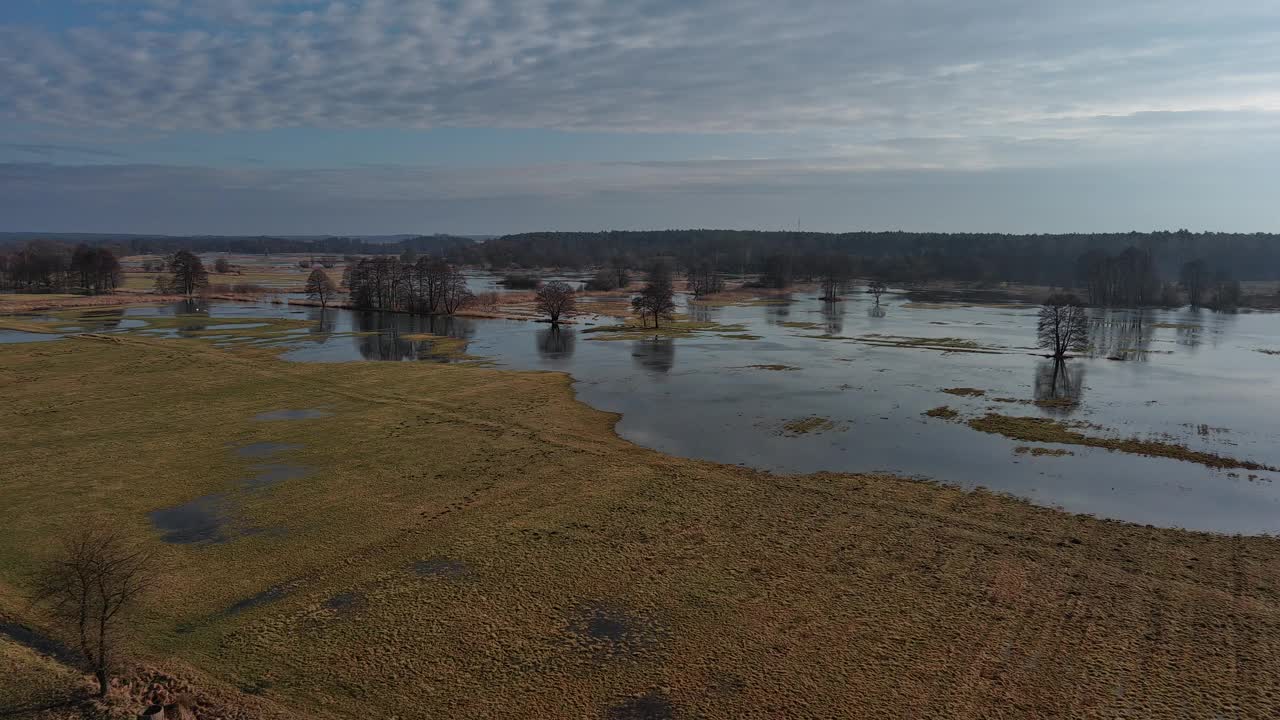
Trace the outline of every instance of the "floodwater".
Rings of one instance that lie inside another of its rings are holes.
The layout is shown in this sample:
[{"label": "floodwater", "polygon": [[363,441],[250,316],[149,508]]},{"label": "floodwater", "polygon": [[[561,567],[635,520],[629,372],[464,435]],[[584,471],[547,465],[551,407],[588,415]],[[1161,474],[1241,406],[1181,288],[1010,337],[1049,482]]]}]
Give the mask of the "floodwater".
[{"label": "floodwater", "polygon": [[[1095,351],[1056,367],[1033,350],[1037,307],[927,302],[892,293],[878,306],[860,293],[838,303],[823,303],[812,293],[796,293],[782,299],[721,307],[688,305],[692,318],[735,327],[676,339],[604,340],[590,326],[617,322],[603,317],[554,330],[545,324],[235,303],[129,308],[117,322],[150,315],[180,315],[196,324],[254,318],[292,318],[308,322],[303,330],[260,342],[281,348],[283,358],[295,361],[454,361],[458,355],[437,351],[427,334],[465,341],[465,353],[508,368],[563,371],[573,376],[577,397],[593,407],[622,414],[617,430],[626,439],[667,453],[784,472],[882,471],[1009,493],[1039,504],[1133,522],[1233,533],[1280,533],[1280,490],[1271,471],[1217,470],[1189,462],[1068,445],[1069,457],[1039,457],[1014,451],[1029,444],[973,430],[962,421],[991,412],[1091,423],[1085,434],[1158,440],[1248,461],[1280,467],[1280,427],[1273,418],[1280,391],[1280,314],[1220,314],[1207,311],[1095,311],[1092,331]],[[924,412],[944,404],[961,413],[960,422],[924,416]],[[1031,401],[1066,397],[1079,401],[1074,408],[1039,408]],[[317,411],[281,410],[258,419],[307,418]],[[955,387],[976,388],[985,396],[963,397],[941,392]]]},{"label": "floodwater", "polygon": [[21,331],[0,329],[0,344],[28,343],[52,341],[61,339],[65,335],[52,333],[34,333]]}]

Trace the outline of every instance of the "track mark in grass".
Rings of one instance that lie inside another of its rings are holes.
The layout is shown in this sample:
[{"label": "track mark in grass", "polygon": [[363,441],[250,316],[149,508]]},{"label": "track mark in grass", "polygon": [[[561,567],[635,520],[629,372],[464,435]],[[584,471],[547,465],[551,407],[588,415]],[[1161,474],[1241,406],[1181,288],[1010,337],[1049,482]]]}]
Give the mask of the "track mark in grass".
[{"label": "track mark in grass", "polygon": [[471,568],[466,564],[460,561],[444,557],[435,557],[415,562],[412,567],[413,572],[420,577],[440,577],[454,579],[465,577],[471,574]]},{"label": "track mark in grass", "polygon": [[283,421],[313,419],[328,417],[333,413],[324,410],[312,408],[313,409],[284,409],[271,411],[260,413],[252,418],[256,421],[264,422],[269,421]]},{"label": "track mark in grass", "polygon": [[227,607],[222,614],[227,617],[234,616],[251,609],[280,600],[288,594],[288,590],[280,586],[274,586],[246,598],[240,600]]}]

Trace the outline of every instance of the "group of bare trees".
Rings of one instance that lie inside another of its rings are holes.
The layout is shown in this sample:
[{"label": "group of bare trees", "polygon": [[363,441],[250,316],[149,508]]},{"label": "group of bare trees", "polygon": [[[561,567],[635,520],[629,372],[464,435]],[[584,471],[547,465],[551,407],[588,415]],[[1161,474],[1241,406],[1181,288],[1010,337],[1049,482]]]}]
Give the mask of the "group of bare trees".
[{"label": "group of bare trees", "polygon": [[1161,293],[1161,281],[1152,252],[1135,247],[1130,247],[1113,256],[1099,250],[1092,250],[1082,255],[1077,262],[1078,279],[1085,289],[1090,305],[1108,307],[1116,306],[1137,307],[1157,304]]},{"label": "group of bare trees", "polygon": [[408,265],[395,257],[361,258],[346,268],[344,280],[352,307],[362,309],[402,311],[429,314],[453,314],[473,302],[475,296],[468,290],[465,276],[459,269],[437,258],[423,257]]},{"label": "group of bare trees", "polygon": [[165,271],[156,277],[155,286],[156,291],[163,294],[174,294],[190,296],[198,293],[208,287],[208,273],[199,256],[185,250],[180,250],[165,258]]},{"label": "group of bare trees", "polygon": [[714,264],[708,261],[703,261],[690,268],[686,274],[687,286],[690,293],[697,297],[713,294],[723,291],[725,286],[724,278],[715,268]]},{"label": "group of bare trees", "polygon": [[32,241],[19,249],[8,253],[0,252],[0,288],[21,292],[62,292],[78,290],[89,293],[111,292],[122,284],[122,267],[113,252],[105,247],[81,244],[73,248],[55,242]]}]

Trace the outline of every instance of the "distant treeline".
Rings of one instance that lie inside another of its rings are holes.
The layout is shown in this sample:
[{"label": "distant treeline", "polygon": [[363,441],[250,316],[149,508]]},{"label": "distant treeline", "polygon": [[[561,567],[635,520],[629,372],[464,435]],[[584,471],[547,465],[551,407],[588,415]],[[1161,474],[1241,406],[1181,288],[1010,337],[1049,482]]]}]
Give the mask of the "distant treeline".
[{"label": "distant treeline", "polygon": [[890,232],[823,233],[721,230],[668,230],[664,231],[552,232],[509,235],[478,244],[456,247],[448,252],[451,262],[485,265],[497,268],[549,266],[571,268],[608,265],[619,254],[637,263],[656,256],[670,257],[679,267],[690,268],[709,262],[722,274],[765,274],[772,265],[786,264],[797,279],[817,279],[832,256],[851,257],[857,274],[880,276],[892,282],[915,283],[938,279],[984,282],[1010,281],[1043,285],[1070,286],[1082,281],[1082,256],[1119,255],[1132,246],[1151,258],[1158,276],[1176,279],[1184,263],[1202,258],[1212,271],[1245,280],[1280,280],[1280,234],[1192,233],[1186,230],[1139,233],[1032,235]]},{"label": "distant treeline", "polygon": [[143,255],[169,255],[180,250],[199,253],[220,252],[255,255],[292,253],[336,255],[370,255],[400,253],[410,248],[416,253],[438,255],[453,248],[476,244],[474,239],[449,235],[428,235],[405,238],[392,242],[377,242],[366,239],[339,236],[310,238],[264,236],[145,236],[101,234],[53,234],[9,233],[0,235],[0,252],[25,246],[34,239],[72,247],[81,244],[108,248],[118,256]]},{"label": "distant treeline", "polygon": [[[1137,233],[1028,235],[960,233],[868,232],[836,233],[693,229],[689,230],[522,233],[481,241],[457,235],[425,235],[381,243],[353,237],[296,238],[264,236],[260,237],[50,236],[70,248],[78,241],[111,249],[118,256],[144,254],[168,255],[179,250],[254,254],[299,253],[347,256],[408,255],[441,259],[453,265],[481,266],[497,270],[532,268],[645,267],[654,258],[664,258],[683,271],[695,268],[727,275],[787,275],[789,279],[808,281],[821,279],[835,257],[850,264],[851,273],[903,284],[917,284],[933,280],[954,280],[980,283],[1017,282],[1041,285],[1079,287],[1098,280],[1099,257],[1142,259],[1141,279],[1120,289],[1125,295],[1146,296],[1160,283],[1180,279],[1185,263],[1201,260],[1208,276],[1252,280],[1280,280],[1280,234],[1193,233],[1186,230]],[[0,254],[6,241],[13,252],[26,243],[12,236],[0,236]]]}]

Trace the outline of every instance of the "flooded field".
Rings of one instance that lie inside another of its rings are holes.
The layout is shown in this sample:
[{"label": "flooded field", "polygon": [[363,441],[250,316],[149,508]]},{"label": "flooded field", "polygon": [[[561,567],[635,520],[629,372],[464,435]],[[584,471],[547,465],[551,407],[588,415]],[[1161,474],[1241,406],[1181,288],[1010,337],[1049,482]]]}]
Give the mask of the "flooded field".
[{"label": "flooded field", "polygon": [[[1067,510],[1155,525],[1248,534],[1280,532],[1280,491],[1273,482],[1280,455],[1271,408],[1280,397],[1280,317],[1270,314],[1218,314],[1206,311],[1094,311],[1091,353],[1058,366],[1035,353],[1035,306],[887,296],[879,306],[861,295],[826,304],[810,292],[727,305],[687,303],[681,308],[700,329],[677,335],[600,332],[615,319],[590,317],[556,330],[540,323],[327,310],[276,304],[217,303],[127,308],[112,315],[98,311],[75,320],[76,332],[135,332],[278,348],[285,359],[301,362],[393,361],[484,362],[513,369],[562,371],[572,375],[579,400],[622,416],[616,429],[625,439],[669,453],[784,472],[884,471],[970,487],[982,486]],[[256,418],[263,421],[323,417],[323,409],[285,409]],[[1057,437],[1087,436],[1089,442],[1055,441]]]}]

